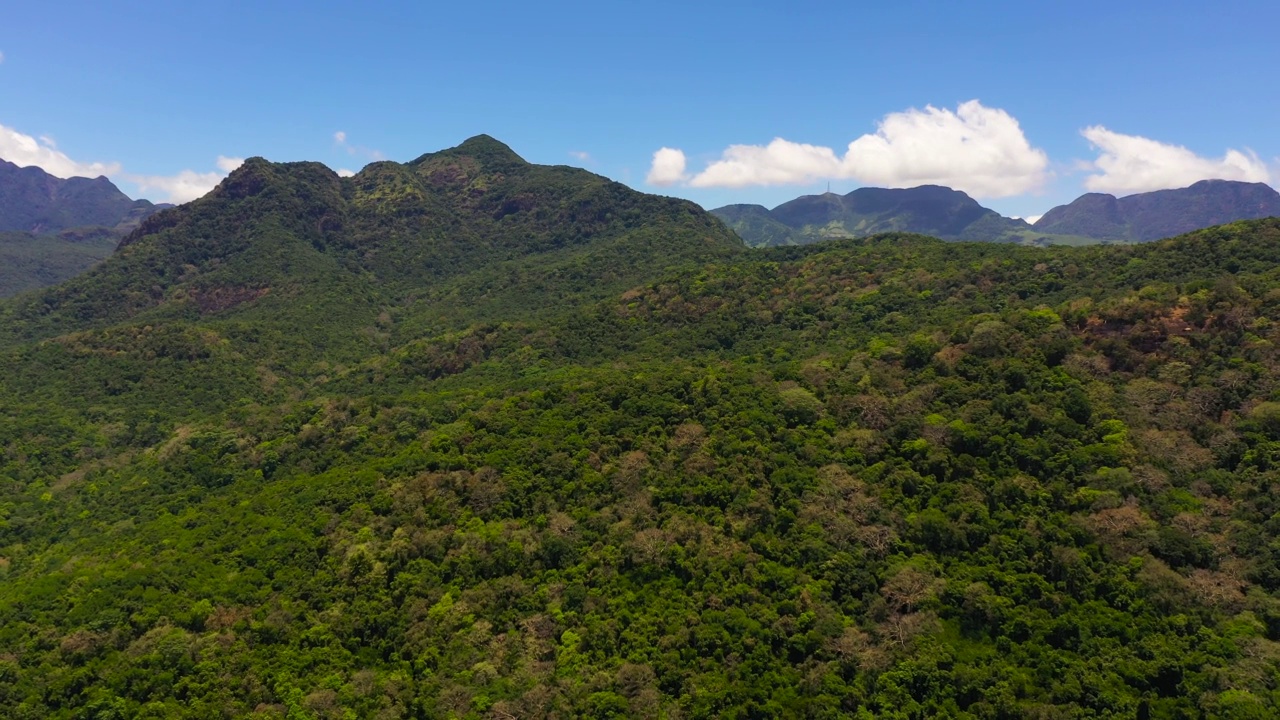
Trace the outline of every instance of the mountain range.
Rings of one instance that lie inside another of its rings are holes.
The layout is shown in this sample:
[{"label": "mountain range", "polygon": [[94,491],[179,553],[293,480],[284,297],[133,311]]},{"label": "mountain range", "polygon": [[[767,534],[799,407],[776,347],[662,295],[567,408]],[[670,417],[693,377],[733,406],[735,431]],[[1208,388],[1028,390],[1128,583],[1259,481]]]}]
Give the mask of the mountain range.
[{"label": "mountain range", "polygon": [[77,274],[110,255],[123,236],[137,227],[142,220],[169,205],[129,199],[107,177],[58,179],[36,166],[21,167],[0,158],[0,297],[54,284]]},{"label": "mountain range", "polygon": [[[654,271],[636,260],[659,251],[673,263],[733,255],[744,248],[738,238],[692,202],[646,195],[581,169],[532,165],[489,136],[477,136],[452,149],[427,154],[408,163],[374,162],[351,178],[342,178],[320,163],[275,163],[251,157],[204,198],[148,217],[122,241],[112,260],[16,306],[15,326],[36,334],[61,332],[67,322],[114,322],[130,319],[249,312],[284,327],[306,322],[342,335],[348,342],[385,307],[443,295],[465,293],[467,300],[456,312],[475,315],[496,307],[529,311],[554,305],[556,294],[606,293],[635,282]],[[523,297],[528,282],[542,289],[533,297]],[[349,324],[332,322],[337,317],[352,318]]]},{"label": "mountain range", "polygon": [[1186,188],[1142,193],[1121,198],[1099,193],[1087,194],[1067,205],[1055,207],[1033,224],[1014,218],[1008,218],[982,206],[963,192],[933,185],[906,189],[861,188],[845,195],[827,194],[800,197],[770,210],[760,205],[730,205],[712,210],[752,247],[802,244],[839,237],[860,237],[880,232],[899,231],[920,233],[955,241],[1011,242],[1037,245],[1145,242],[1237,220],[1280,216],[1280,194],[1265,184],[1207,179]]},{"label": "mountain range", "polygon": [[25,232],[37,235],[54,234],[64,230],[89,226],[104,227],[124,232],[131,230],[145,217],[169,205],[156,205],[147,200],[132,200],[122,192],[106,177],[89,178],[75,177],[64,179],[53,176],[36,166],[21,167],[0,158],[0,232]]},{"label": "mountain range", "polygon": [[[1238,222],[1148,244],[1042,248],[944,241],[903,231],[751,251],[718,219],[687,201],[646,195],[581,169],[532,165],[493,137],[481,136],[406,163],[378,162],[345,179],[318,163],[249,159],[206,197],[146,218],[108,259],[62,283],[0,302],[0,717],[22,718],[764,718],[1275,717],[1280,709],[1280,394],[1280,218]],[[912,215],[940,231],[999,221],[941,189],[954,211]],[[893,193],[860,195],[856,209],[912,206]]]}]

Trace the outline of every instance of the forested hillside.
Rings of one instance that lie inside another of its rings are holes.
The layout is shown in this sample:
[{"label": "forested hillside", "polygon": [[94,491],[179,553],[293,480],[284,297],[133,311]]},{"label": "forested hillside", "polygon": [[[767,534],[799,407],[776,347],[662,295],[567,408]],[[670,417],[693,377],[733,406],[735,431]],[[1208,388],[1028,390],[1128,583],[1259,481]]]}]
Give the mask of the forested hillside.
[{"label": "forested hillside", "polygon": [[120,235],[105,228],[85,228],[52,235],[40,235],[23,232],[0,232],[0,299],[21,293],[50,286],[75,276],[111,255],[121,239]]},{"label": "forested hillside", "polygon": [[1280,220],[1242,222],[1144,246],[1036,249],[893,234],[745,253],[723,225],[686,203],[640,195],[583,171],[532,166],[484,137],[409,164],[379,163],[346,181],[318,166],[249,161],[208,198],[147,220],[114,258],[72,282],[0,307],[0,574],[0,709],[13,718],[674,717],[1274,717],[1280,704],[1280,503],[1274,489],[1280,477]]}]

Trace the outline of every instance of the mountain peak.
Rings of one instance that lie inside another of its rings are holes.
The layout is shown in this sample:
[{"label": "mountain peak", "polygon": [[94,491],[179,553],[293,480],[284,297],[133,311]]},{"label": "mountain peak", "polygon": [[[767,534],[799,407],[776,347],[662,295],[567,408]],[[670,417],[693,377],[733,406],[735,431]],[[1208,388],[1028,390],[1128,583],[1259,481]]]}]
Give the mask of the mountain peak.
[{"label": "mountain peak", "polygon": [[471,153],[497,151],[513,155],[517,155],[508,145],[487,134],[482,133],[471,137],[467,139],[462,143],[454,148],[454,150]]},{"label": "mountain peak", "polygon": [[494,170],[514,169],[520,167],[526,167],[530,164],[516,153],[506,144],[486,134],[481,134],[469,138],[457,146],[433,153],[428,153],[407,164],[412,165],[420,165],[434,159],[451,159],[468,158],[474,160],[487,169]]}]

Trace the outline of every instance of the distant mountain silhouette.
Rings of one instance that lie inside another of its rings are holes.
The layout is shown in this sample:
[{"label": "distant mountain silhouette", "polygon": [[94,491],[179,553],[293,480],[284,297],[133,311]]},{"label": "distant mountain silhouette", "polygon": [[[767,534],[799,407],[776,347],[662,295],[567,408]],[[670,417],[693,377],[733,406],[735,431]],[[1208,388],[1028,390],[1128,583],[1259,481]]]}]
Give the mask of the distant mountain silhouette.
[{"label": "distant mountain silhouette", "polygon": [[39,167],[21,167],[0,158],[0,297],[54,284],[79,274],[111,254],[118,242],[148,217],[170,205],[130,199],[105,177],[62,179],[49,174]]},{"label": "distant mountain silhouette", "polygon": [[64,179],[53,176],[38,167],[21,167],[0,158],[0,231],[17,231],[38,234],[50,234],[77,227],[90,226],[118,228],[123,232],[131,230],[145,217],[167,206],[154,204],[146,200],[132,200],[104,176],[93,179],[78,177]]},{"label": "distant mountain silhouette", "polygon": [[898,231],[925,234],[948,240],[1053,244],[1127,243],[1152,241],[1234,221],[1280,216],[1280,194],[1265,184],[1206,179],[1187,188],[1150,192],[1119,198],[1108,194],[1091,193],[1049,211],[1033,225],[983,207],[964,193],[934,184],[907,189],[860,188],[845,195],[829,193],[799,197],[770,210],[758,205],[730,205],[711,211],[753,247],[806,244],[830,238],[860,237],[882,232]]},{"label": "distant mountain silhouette", "polygon": [[927,185],[908,189],[861,188],[844,195],[829,193],[799,197],[769,211],[759,205],[731,205],[712,211],[752,246],[803,244],[834,237],[859,237],[877,233],[898,231],[925,234],[951,240],[1001,241],[1010,242],[1022,241],[1031,228],[1025,221],[1005,217],[980,205],[965,193],[936,185]]},{"label": "distant mountain silhouette", "polygon": [[1204,180],[1182,189],[1162,190],[1117,198],[1108,194],[1092,193],[1084,195],[1070,204],[1053,208],[1034,224],[1035,231],[1053,234],[1080,235],[1100,240],[1142,242],[1164,238],[1223,223],[1280,215],[1280,194],[1265,184],[1218,180]]}]

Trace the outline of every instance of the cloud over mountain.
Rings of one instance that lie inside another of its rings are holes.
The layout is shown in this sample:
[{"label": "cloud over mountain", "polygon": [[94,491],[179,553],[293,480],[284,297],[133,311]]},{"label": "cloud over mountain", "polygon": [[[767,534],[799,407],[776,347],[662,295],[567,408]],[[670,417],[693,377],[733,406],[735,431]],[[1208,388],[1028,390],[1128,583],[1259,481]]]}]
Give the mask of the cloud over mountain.
[{"label": "cloud over mountain", "polygon": [[1251,182],[1270,182],[1271,175],[1265,163],[1253,151],[1229,149],[1221,159],[1204,158],[1185,147],[1165,143],[1139,136],[1118,133],[1101,126],[1091,126],[1080,132],[1098,151],[1100,156],[1089,167],[1097,172],[1085,178],[1084,185],[1090,191],[1127,194],[1188,186],[1200,180],[1217,179]]},{"label": "cloud over mountain", "polygon": [[93,178],[118,173],[121,167],[119,163],[83,162],[76,161],[57,149],[49,137],[42,136],[38,139],[6,126],[0,124],[0,157],[20,166],[36,166],[50,174],[60,178],[81,177]]},{"label": "cloud over mountain", "polygon": [[127,179],[137,184],[142,193],[157,191],[164,193],[166,201],[177,204],[184,203],[201,197],[214,188],[219,182],[243,163],[243,159],[218,156],[215,162],[218,171],[200,172],[184,170],[174,175],[164,176],[151,176],[125,175]]},{"label": "cloud over mountain", "polygon": [[[776,138],[767,145],[732,145],[701,172],[685,180],[682,151],[664,148],[655,154],[650,184],[673,184],[683,181],[694,187],[743,187],[757,185],[805,184],[826,179],[850,179],[891,188],[935,184],[962,190],[976,197],[1006,197],[1039,189],[1047,179],[1047,154],[1029,143],[1016,119],[1002,109],[985,107],[977,99],[960,104],[955,111],[930,106],[892,113],[883,118],[875,131],[853,140],[842,157],[831,148]],[[677,152],[680,163],[678,173],[672,171],[676,166]]]},{"label": "cloud over mountain", "polygon": [[687,160],[682,150],[663,147],[653,154],[651,167],[646,180],[650,185],[661,186],[668,186],[687,181],[686,170]]}]

